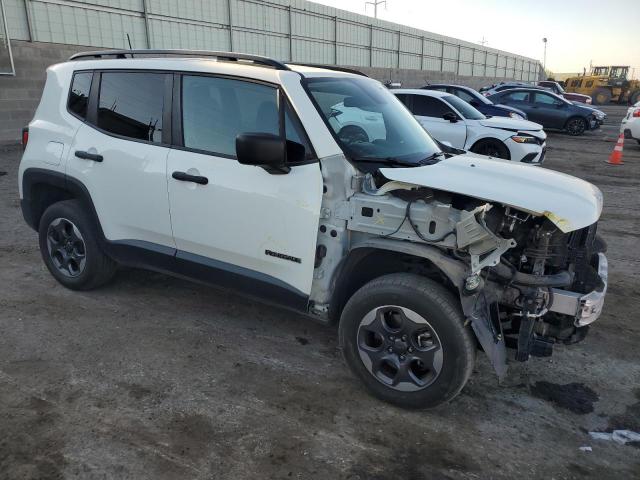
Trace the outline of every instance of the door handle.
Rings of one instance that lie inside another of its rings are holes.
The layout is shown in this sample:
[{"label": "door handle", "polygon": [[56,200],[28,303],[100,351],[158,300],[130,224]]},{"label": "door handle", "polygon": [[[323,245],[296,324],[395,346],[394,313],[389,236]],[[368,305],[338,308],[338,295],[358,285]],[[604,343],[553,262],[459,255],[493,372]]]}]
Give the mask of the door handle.
[{"label": "door handle", "polygon": [[82,159],[91,160],[97,162],[102,162],[103,160],[103,156],[99,154],[95,154],[84,151],[75,151],[75,156]]},{"label": "door handle", "polygon": [[181,181],[186,181],[196,183],[202,185],[208,185],[208,178],[203,176],[193,175],[188,174],[185,172],[177,171],[172,172],[172,178]]}]

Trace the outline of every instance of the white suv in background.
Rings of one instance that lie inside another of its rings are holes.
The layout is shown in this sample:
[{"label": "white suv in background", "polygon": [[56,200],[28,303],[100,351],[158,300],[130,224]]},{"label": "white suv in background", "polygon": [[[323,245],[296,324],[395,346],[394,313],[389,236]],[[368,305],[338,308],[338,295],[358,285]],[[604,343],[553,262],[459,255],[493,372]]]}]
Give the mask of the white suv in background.
[{"label": "white suv in background", "polygon": [[539,165],[543,163],[546,147],[546,134],[541,125],[529,121],[504,117],[487,117],[459,97],[445,92],[420,89],[396,89],[392,91],[407,107],[426,130],[435,138],[441,142],[445,142],[456,148],[484,155],[531,164]]},{"label": "white suv in background", "polygon": [[[506,375],[508,347],[518,361],[551,353],[553,343],[573,343],[585,337],[588,325],[599,317],[606,292],[607,262],[595,230],[602,208],[600,190],[580,179],[512,162],[497,161],[458,151],[445,153],[409,112],[380,82],[338,68],[291,65],[263,57],[217,52],[132,50],[83,53],[49,69],[41,102],[23,137],[26,146],[19,170],[20,199],[25,220],[38,234],[43,261],[55,279],[69,289],[88,290],[111,280],[119,264],[147,268],[234,289],[326,322],[339,322],[340,345],[351,371],[379,398],[406,407],[430,407],[454,398],[471,375],[479,343],[499,376]],[[336,105],[355,109],[360,122],[377,124],[375,136],[363,138],[336,122]]]},{"label": "white suv in background", "polygon": [[640,145],[640,102],[639,102],[629,108],[625,117],[623,118],[621,126],[621,131],[627,139],[635,139]]}]

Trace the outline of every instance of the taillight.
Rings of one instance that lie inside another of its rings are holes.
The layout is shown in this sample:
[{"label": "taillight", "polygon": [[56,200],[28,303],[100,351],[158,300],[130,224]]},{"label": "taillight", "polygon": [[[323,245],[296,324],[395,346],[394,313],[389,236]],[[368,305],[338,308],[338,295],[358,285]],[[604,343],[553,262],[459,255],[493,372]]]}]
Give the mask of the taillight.
[{"label": "taillight", "polygon": [[29,137],[29,131],[28,127],[24,127],[22,130],[22,144],[23,150],[26,149]]},{"label": "taillight", "polygon": [[640,118],[640,109],[635,109],[632,115],[633,117]]}]

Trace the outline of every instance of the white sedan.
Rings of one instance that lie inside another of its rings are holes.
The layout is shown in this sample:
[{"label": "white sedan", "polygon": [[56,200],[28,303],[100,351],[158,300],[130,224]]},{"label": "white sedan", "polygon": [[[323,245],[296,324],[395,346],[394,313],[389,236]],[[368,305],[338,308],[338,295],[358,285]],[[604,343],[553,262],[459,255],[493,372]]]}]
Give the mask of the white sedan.
[{"label": "white sedan", "polygon": [[503,117],[487,117],[463,100],[449,93],[431,90],[413,89],[396,89],[392,91],[407,107],[421,124],[435,139],[459,149],[494,157],[538,165],[543,162],[546,148],[546,134],[541,125],[529,121]]},{"label": "white sedan", "polygon": [[621,132],[624,133],[625,138],[630,139],[634,139],[640,144],[640,101],[628,109],[626,116],[622,120]]}]

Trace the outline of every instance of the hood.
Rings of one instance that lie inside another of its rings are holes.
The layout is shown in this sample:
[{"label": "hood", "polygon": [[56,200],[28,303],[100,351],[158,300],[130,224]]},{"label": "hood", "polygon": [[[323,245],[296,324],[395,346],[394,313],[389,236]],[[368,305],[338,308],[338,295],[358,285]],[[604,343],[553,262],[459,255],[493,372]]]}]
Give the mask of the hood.
[{"label": "hood", "polygon": [[526,118],[526,113],[521,110],[518,109],[507,105],[501,104],[492,104],[492,106],[500,108],[502,110],[516,113]]},{"label": "hood", "polygon": [[469,196],[513,207],[540,216],[545,216],[565,233],[580,229],[595,223],[599,219],[602,209],[602,194],[598,188],[591,184],[575,177],[539,167],[534,167],[519,163],[465,154],[452,157],[433,165],[410,168],[384,168],[379,171],[388,179]]},{"label": "hood", "polygon": [[477,121],[481,124],[486,127],[505,129],[515,131],[539,131],[544,128],[540,125],[531,121],[515,119],[508,117],[493,117]]}]

